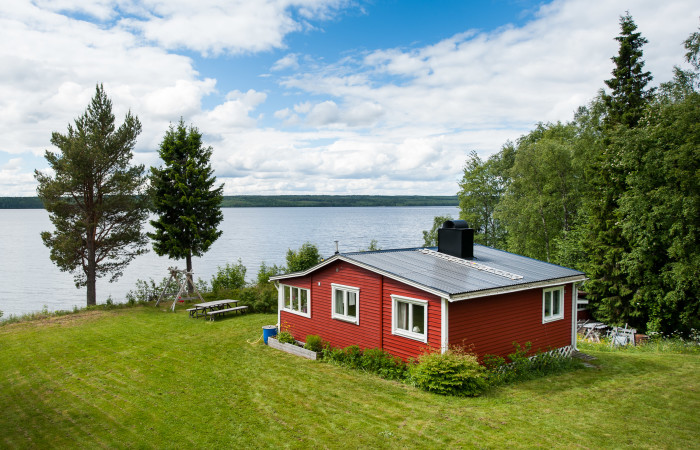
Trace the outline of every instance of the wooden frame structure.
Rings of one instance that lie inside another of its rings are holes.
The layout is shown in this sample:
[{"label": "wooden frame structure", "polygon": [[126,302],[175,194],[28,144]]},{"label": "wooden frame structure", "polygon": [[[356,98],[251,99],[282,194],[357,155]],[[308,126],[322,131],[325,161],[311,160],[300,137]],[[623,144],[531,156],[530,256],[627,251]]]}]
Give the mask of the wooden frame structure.
[{"label": "wooden frame structure", "polygon": [[[156,306],[166,297],[174,294],[171,310],[174,312],[176,304],[178,300],[189,300],[198,299],[203,303],[203,299],[196,286],[193,280],[193,272],[188,272],[184,269],[178,269],[174,267],[169,267],[170,277],[164,287],[156,303]],[[198,297],[181,297],[187,290],[188,284],[192,287],[197,296]],[[174,280],[179,286],[177,293],[173,292],[168,292],[170,285]],[[185,274],[184,279],[178,282],[178,274]]]}]

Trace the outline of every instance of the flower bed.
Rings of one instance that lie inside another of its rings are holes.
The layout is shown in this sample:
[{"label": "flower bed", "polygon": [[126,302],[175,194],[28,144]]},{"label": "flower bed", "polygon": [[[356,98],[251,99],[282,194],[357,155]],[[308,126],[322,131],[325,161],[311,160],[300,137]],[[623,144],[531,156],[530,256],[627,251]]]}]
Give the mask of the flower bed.
[{"label": "flower bed", "polygon": [[282,351],[309,359],[314,360],[320,359],[321,355],[321,352],[316,352],[303,348],[304,343],[298,341],[294,344],[279,342],[276,338],[272,337],[268,337],[268,346]]}]

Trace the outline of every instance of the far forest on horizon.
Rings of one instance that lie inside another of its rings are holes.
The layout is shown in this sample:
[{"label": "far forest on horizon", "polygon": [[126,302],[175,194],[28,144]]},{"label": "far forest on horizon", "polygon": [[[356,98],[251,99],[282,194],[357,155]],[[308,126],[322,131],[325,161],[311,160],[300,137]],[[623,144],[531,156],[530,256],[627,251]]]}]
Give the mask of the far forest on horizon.
[{"label": "far forest on horizon", "polygon": [[[459,201],[457,195],[449,196],[418,196],[400,195],[396,196],[382,195],[241,195],[239,196],[224,196],[221,204],[221,208],[254,207],[396,207],[419,206],[459,206]],[[44,205],[38,197],[0,197],[0,209],[43,209]]]}]

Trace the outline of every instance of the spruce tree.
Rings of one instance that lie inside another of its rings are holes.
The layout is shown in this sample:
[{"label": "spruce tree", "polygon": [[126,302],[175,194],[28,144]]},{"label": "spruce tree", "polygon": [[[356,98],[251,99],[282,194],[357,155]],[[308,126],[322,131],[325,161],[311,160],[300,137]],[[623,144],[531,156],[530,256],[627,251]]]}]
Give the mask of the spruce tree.
[{"label": "spruce tree", "polygon": [[637,27],[632,17],[628,13],[620,18],[621,33],[616,39],[619,43],[619,54],[610,59],[616,64],[612,72],[613,78],[604,81],[611,90],[611,94],[604,94],[603,98],[608,110],[606,124],[610,126],[620,124],[630,127],[636,126],[642,116],[646,105],[653,94],[653,89],[646,90],[646,86],[652,79],[651,73],[643,71],[644,66],[642,46],[648,42],[637,30]]},{"label": "spruce tree", "polygon": [[144,190],[146,180],[144,166],[130,166],[131,155],[142,126],[137,117],[128,112],[120,128],[115,127],[111,101],[107,96],[102,85],[97,85],[96,93],[84,114],[75,121],[75,127],[69,125],[67,134],[52,133],[51,143],[59,149],[58,153],[46,151],[45,157],[54,175],[45,174],[37,170],[35,176],[39,184],[37,192],[55,228],[55,232],[41,232],[43,243],[50,249],[50,259],[63,271],[74,273],[76,287],[87,286],[87,306],[96,305],[96,279],[111,274],[110,283],[117,279],[131,260],[146,251],[147,240],[142,228],[148,215],[147,201]]},{"label": "spruce tree", "polygon": [[623,264],[624,257],[632,250],[628,241],[621,231],[623,218],[619,206],[620,199],[627,190],[627,173],[622,162],[624,144],[628,131],[638,125],[653,94],[653,89],[645,88],[652,78],[650,73],[643,71],[642,47],[647,41],[639,32],[631,16],[627,14],[620,18],[621,33],[616,39],[619,43],[619,54],[611,60],[616,64],[612,72],[614,78],[604,81],[612,91],[609,95],[604,93],[602,97],[606,110],[602,133],[602,152],[591,158],[591,197],[588,203],[588,216],[589,236],[585,244],[590,259],[585,271],[590,278],[585,287],[591,293],[598,319],[608,323],[621,325],[625,323],[644,326],[646,318],[642,310],[636,307],[633,300],[635,288]]},{"label": "spruce tree", "polygon": [[[201,133],[193,126],[187,128],[181,118],[176,128],[171,124],[160,146],[159,154],[165,165],[159,168],[152,167],[150,179],[152,208],[159,218],[150,222],[155,231],[148,234],[152,241],[154,251],[161,256],[165,255],[173,259],[185,259],[187,271],[192,272],[192,257],[203,255],[222,234],[218,227],[223,218],[220,206],[223,199],[223,185],[215,187],[216,178],[210,163],[212,147],[203,147]],[[188,283],[188,288],[192,294],[192,286]]]}]

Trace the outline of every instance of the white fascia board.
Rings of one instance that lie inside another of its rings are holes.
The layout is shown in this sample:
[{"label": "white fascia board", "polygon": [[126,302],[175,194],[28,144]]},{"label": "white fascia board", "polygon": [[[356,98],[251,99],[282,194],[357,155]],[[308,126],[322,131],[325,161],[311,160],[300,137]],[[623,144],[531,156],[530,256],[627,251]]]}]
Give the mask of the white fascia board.
[{"label": "white fascia board", "polygon": [[449,297],[449,301],[453,302],[483,297],[515,292],[539,288],[543,288],[587,280],[586,275],[576,275],[572,276],[566,277],[516,285],[485,290],[477,291],[454,295]]},{"label": "white fascia board", "polygon": [[292,278],[302,277],[307,275],[325,266],[338,259],[344,259],[339,255],[335,255],[304,271],[295,272],[273,276],[269,278],[269,282],[275,281]]}]

